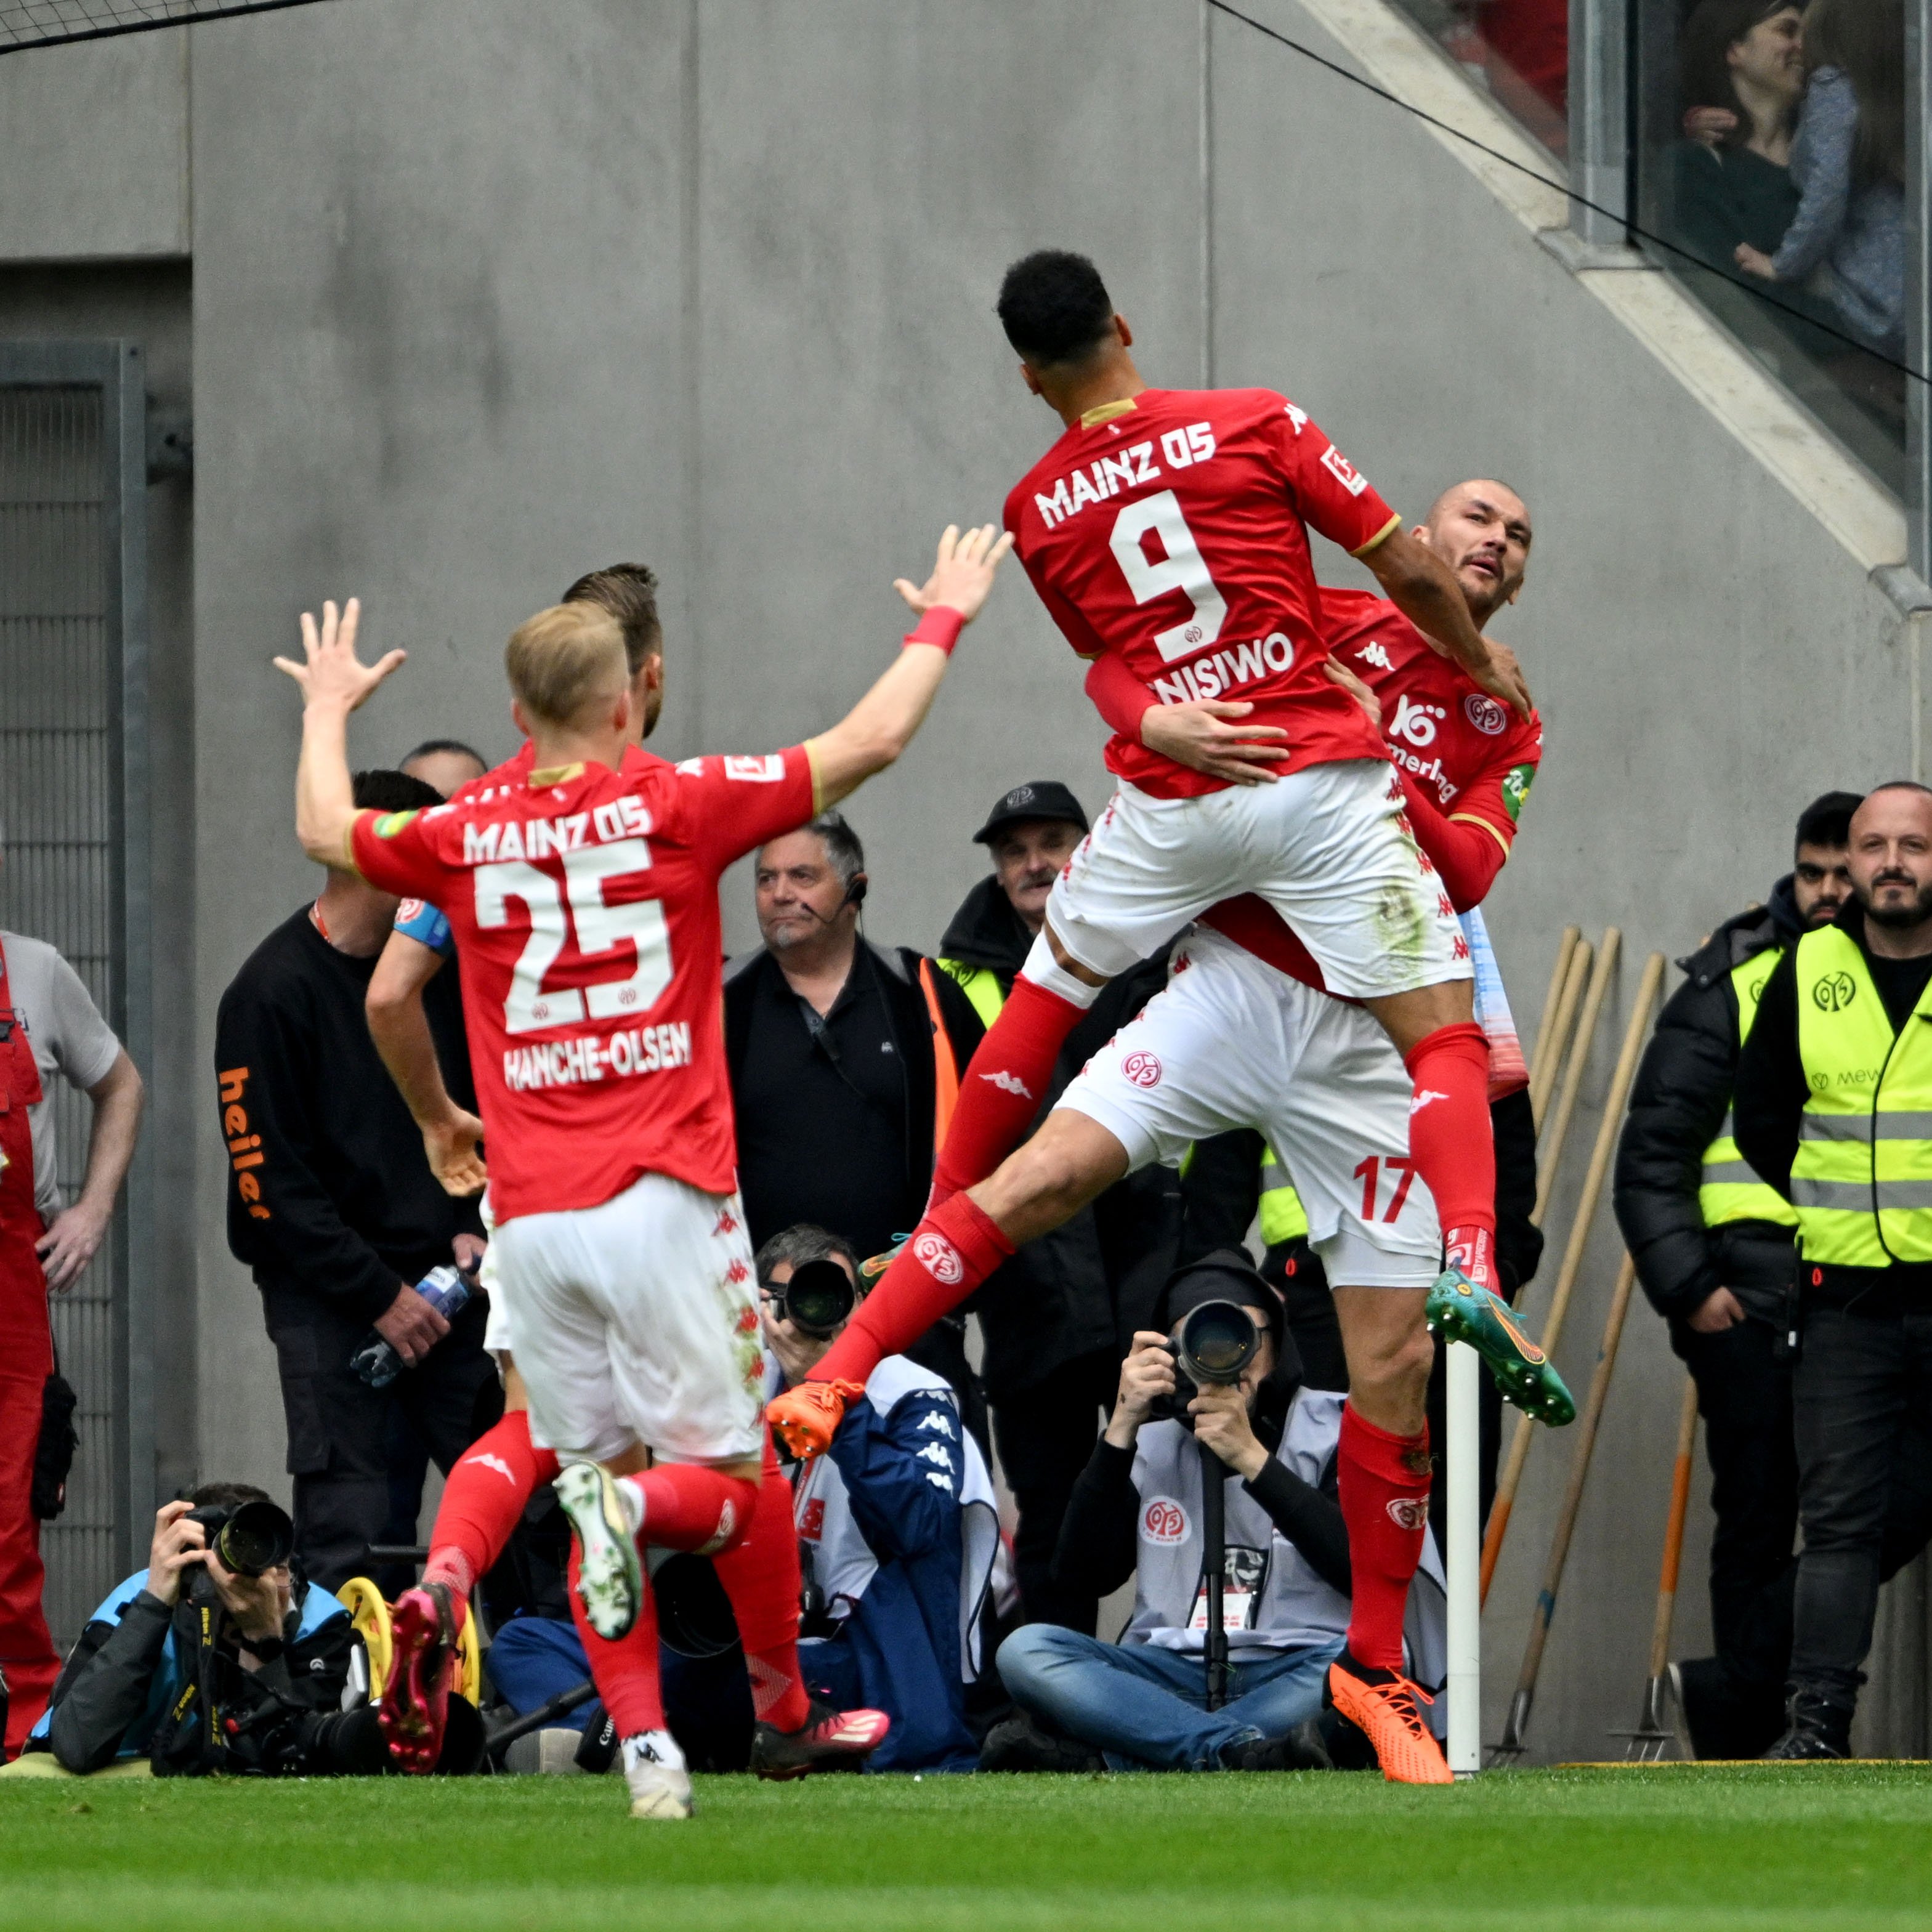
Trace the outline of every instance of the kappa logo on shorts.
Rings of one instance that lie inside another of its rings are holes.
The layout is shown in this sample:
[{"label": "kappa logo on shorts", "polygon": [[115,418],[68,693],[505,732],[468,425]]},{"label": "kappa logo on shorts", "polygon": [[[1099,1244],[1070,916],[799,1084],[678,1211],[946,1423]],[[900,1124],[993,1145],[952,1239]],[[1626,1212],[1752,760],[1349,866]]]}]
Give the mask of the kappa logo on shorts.
[{"label": "kappa logo on shorts", "polygon": [[1019,1076],[1006,1070],[998,1070],[993,1072],[979,1076],[1009,1094],[1031,1100],[1035,1098],[1030,1090]]},{"label": "kappa logo on shorts", "polygon": [[712,1232],[714,1238],[728,1237],[737,1232],[741,1224],[728,1207],[720,1212]]},{"label": "kappa logo on shorts", "polygon": [[1425,1497],[1400,1497],[1390,1499],[1384,1506],[1387,1515],[1397,1527],[1410,1532],[1420,1532],[1426,1527],[1429,1514],[1428,1499]]},{"label": "kappa logo on shorts", "polygon": [[1127,1055],[1122,1062],[1122,1072],[1132,1084],[1144,1089],[1150,1089],[1161,1082],[1163,1069],[1159,1057],[1150,1052],[1141,1049]]},{"label": "kappa logo on shorts", "polygon": [[1462,701],[1465,715],[1471,724],[1486,735],[1500,735],[1506,729],[1509,712],[1499,701],[1484,693],[1466,693]]},{"label": "kappa logo on shorts", "polygon": [[940,1234],[929,1231],[918,1236],[912,1244],[912,1256],[938,1281],[946,1286],[956,1286],[963,1280],[964,1271],[962,1259],[952,1244]]},{"label": "kappa logo on shorts", "polygon": [[1179,1544],[1186,1538],[1190,1526],[1187,1513],[1178,1500],[1158,1496],[1148,1501],[1140,1525],[1140,1540],[1166,1547]]}]

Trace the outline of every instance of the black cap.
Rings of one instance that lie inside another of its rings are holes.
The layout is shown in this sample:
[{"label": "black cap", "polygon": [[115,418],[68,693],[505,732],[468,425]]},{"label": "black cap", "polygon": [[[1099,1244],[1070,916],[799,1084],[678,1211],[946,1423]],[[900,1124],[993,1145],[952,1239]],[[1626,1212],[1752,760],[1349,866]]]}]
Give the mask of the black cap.
[{"label": "black cap", "polygon": [[1001,827],[1012,822],[1028,820],[1063,821],[1076,824],[1084,834],[1090,829],[1088,819],[1073,794],[1066,785],[1054,781],[1032,781],[1012,787],[996,802],[983,826],[974,836],[974,842],[988,844]]}]

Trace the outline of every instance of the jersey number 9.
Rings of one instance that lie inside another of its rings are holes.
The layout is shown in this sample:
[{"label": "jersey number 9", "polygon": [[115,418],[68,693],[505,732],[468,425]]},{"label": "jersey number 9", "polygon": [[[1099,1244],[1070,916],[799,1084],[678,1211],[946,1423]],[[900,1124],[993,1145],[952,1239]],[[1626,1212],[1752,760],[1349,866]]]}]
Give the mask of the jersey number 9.
[{"label": "jersey number 9", "polygon": [[[1185,592],[1194,606],[1192,616],[1155,634],[1154,640],[1166,662],[1191,655],[1216,640],[1227,614],[1227,604],[1214,581],[1174,492],[1171,489],[1128,505],[1118,513],[1112,534],[1111,546],[1138,604],[1178,589]],[[1167,554],[1160,562],[1149,562],[1142,542],[1149,530],[1158,533]]]}]

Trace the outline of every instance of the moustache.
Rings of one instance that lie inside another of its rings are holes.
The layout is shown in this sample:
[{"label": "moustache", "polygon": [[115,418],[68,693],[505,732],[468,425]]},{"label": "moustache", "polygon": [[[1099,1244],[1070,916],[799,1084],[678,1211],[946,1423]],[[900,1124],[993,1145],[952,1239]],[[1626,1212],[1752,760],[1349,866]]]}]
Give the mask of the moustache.
[{"label": "moustache", "polygon": [[1889,868],[1874,874],[1872,886],[1874,890],[1886,884],[1898,884],[1915,890],[1918,888],[1918,882],[1914,876],[1903,869]]}]

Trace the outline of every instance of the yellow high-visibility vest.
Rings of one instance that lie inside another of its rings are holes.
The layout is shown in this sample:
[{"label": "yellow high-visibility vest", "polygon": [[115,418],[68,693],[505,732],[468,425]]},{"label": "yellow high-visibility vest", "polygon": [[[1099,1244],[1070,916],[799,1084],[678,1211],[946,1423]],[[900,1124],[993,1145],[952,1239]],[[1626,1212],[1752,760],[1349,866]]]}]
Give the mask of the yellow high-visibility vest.
[{"label": "yellow high-visibility vest", "polygon": [[1876,1267],[1932,1261],[1932,983],[1896,1034],[1863,955],[1850,936],[1836,927],[1804,934],[1796,950],[1799,1054],[1810,1095],[1804,1109],[1791,1180],[1802,1253],[1808,1261],[1840,1266]]},{"label": "yellow high-visibility vest", "polygon": [[[1728,1108],[1718,1136],[1704,1152],[1698,1202],[1706,1227],[1746,1220],[1761,1221],[1795,1228],[1799,1224],[1796,1210],[1756,1174],[1741,1156],[1735,1142],[1733,1113]],[[1784,952],[1780,946],[1767,947],[1731,970],[1730,978],[1737,1000],[1739,1046],[1750,1036],[1764,986]]]},{"label": "yellow high-visibility vest", "polygon": [[985,1027],[990,1028],[1004,1006],[1005,994],[997,974],[992,968],[975,968],[960,961],[941,958],[937,962],[939,967],[955,980],[965,993]]},{"label": "yellow high-visibility vest", "polygon": [[1271,1147],[1264,1145],[1261,1168],[1261,1190],[1258,1207],[1260,1232],[1265,1246],[1270,1248],[1306,1235],[1310,1226],[1302,1202]]}]

